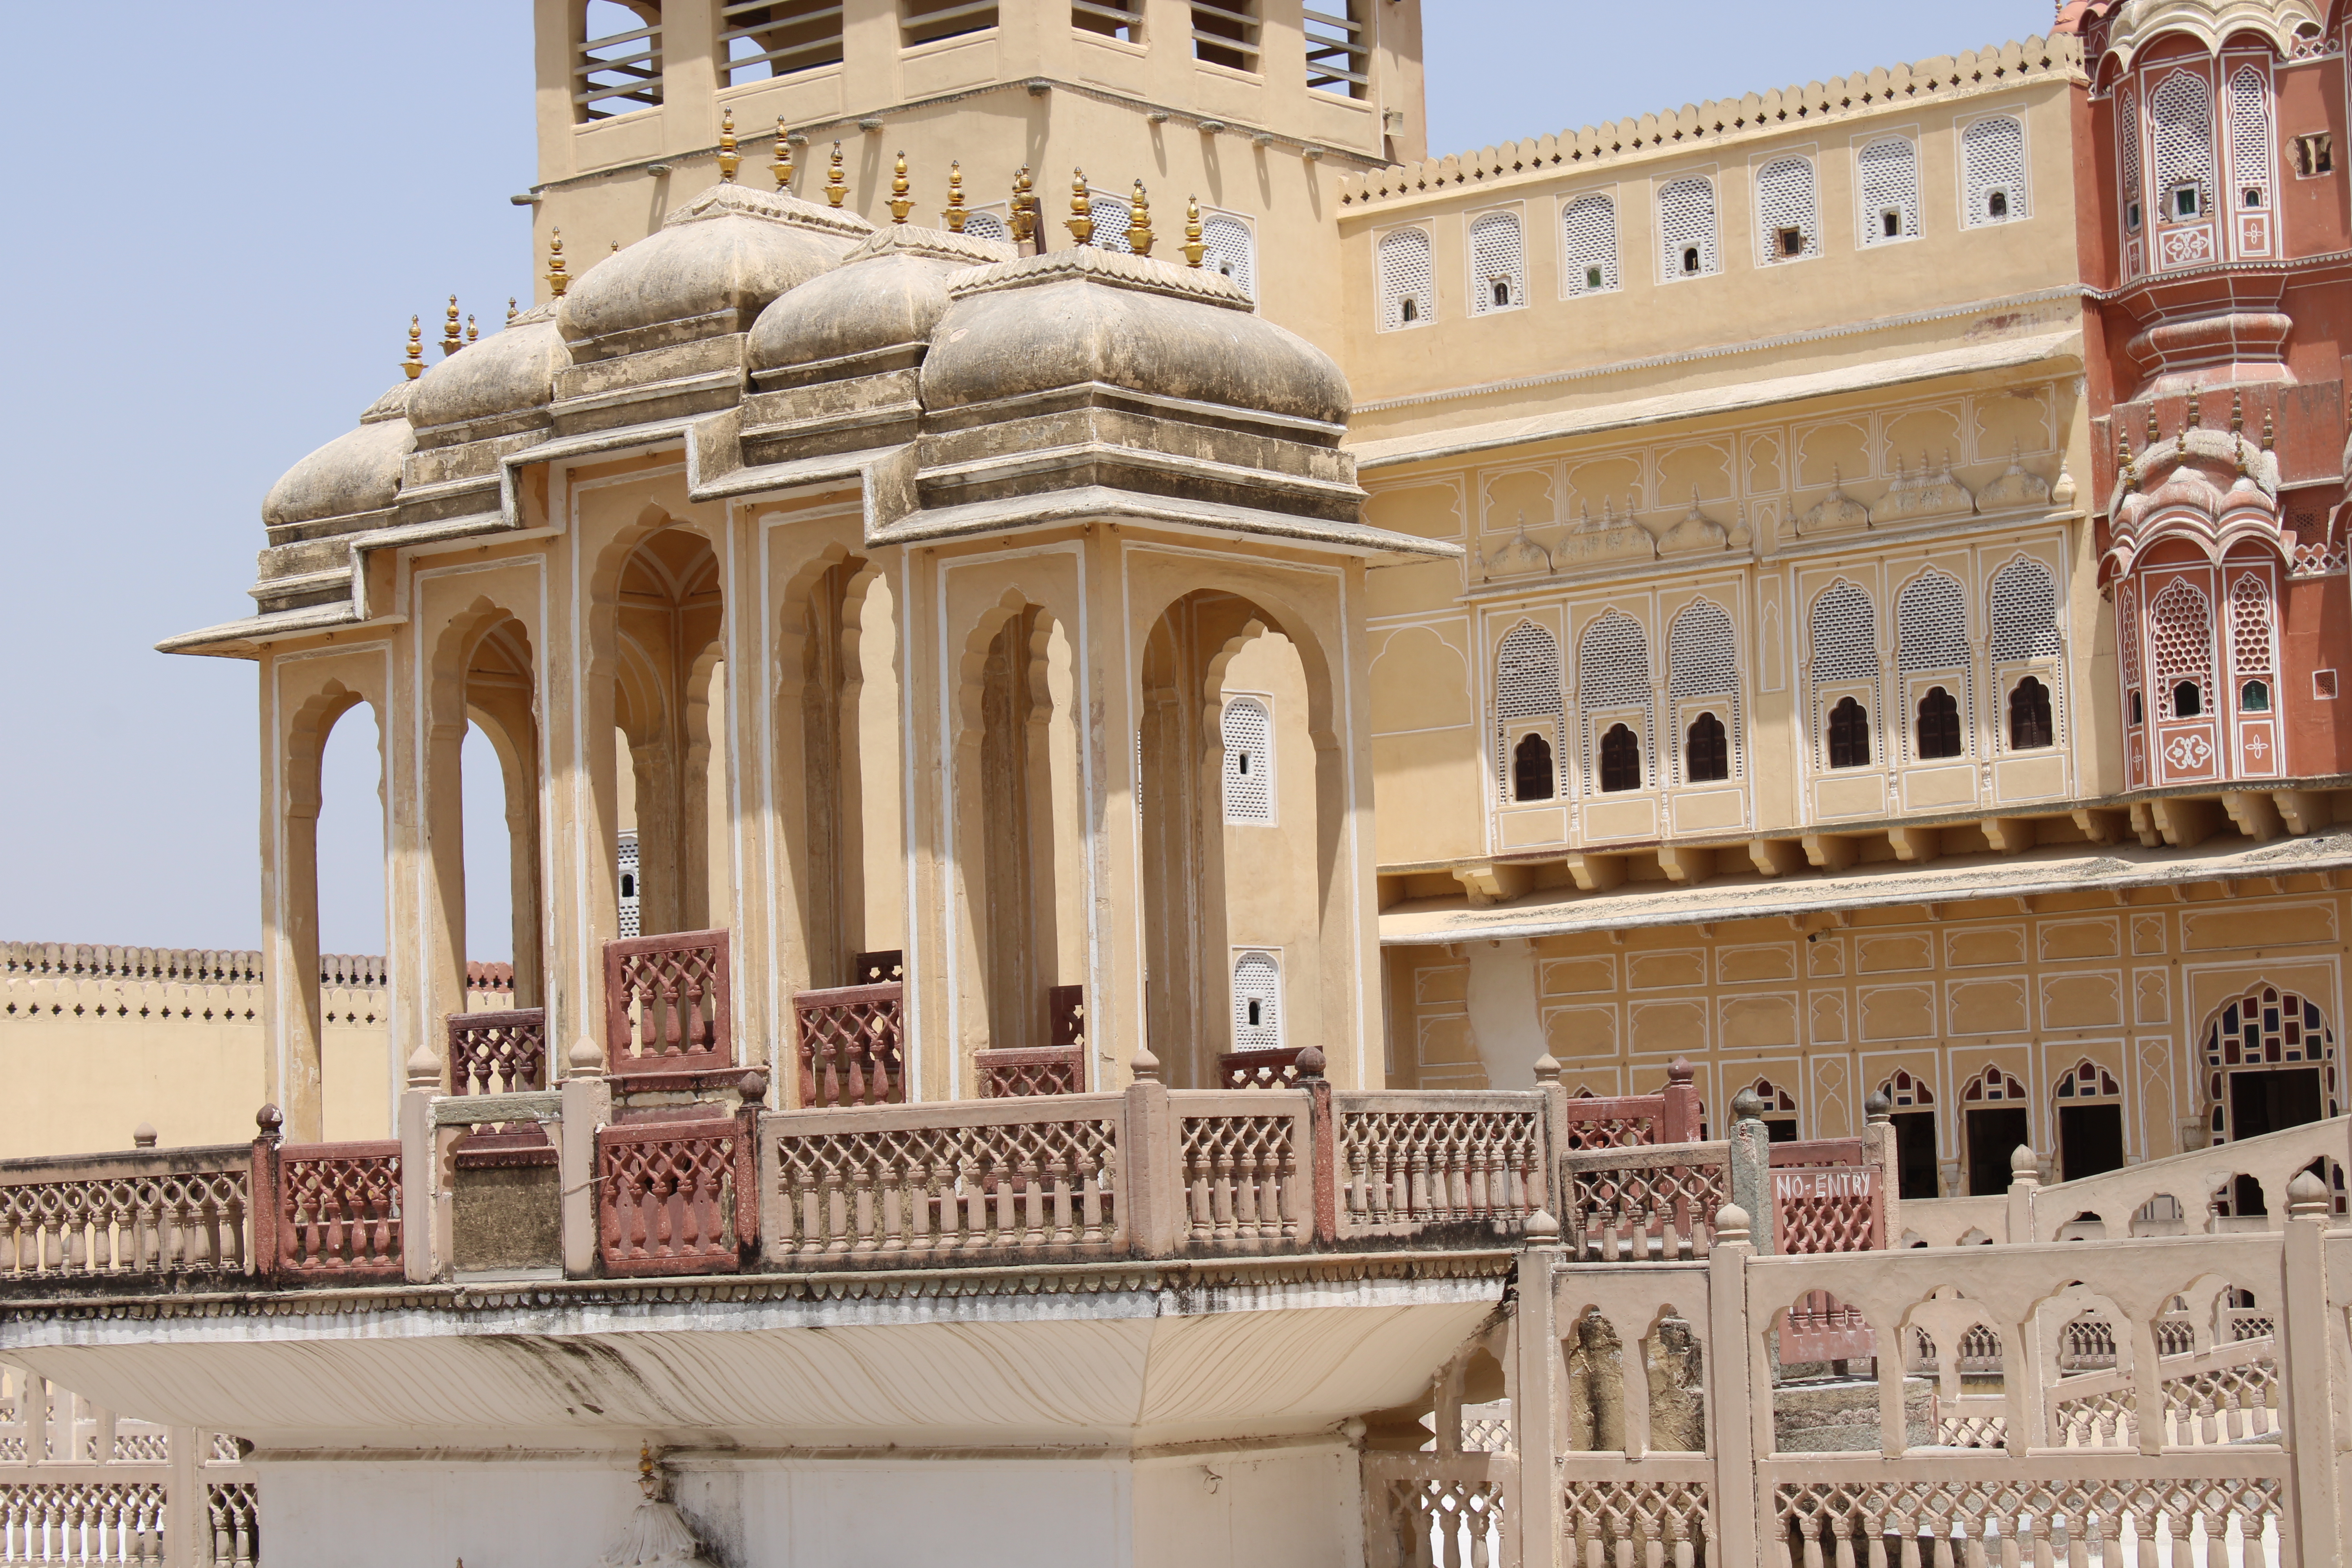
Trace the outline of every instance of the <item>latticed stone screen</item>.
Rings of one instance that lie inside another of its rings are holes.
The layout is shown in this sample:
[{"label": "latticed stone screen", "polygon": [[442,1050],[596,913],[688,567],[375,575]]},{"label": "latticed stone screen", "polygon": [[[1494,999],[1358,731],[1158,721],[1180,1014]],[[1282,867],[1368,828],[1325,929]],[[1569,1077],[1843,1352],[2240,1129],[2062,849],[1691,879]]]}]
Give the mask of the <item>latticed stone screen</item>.
[{"label": "latticed stone screen", "polygon": [[1246,224],[1230,216],[1217,215],[1203,216],[1202,239],[1204,248],[1203,266],[1233,279],[1251,299],[1255,300],[1254,237]]},{"label": "latticed stone screen", "polygon": [[1870,247],[1917,237],[1919,230],[1919,205],[1916,150],[1907,138],[1884,137],[1866,145],[1857,156],[1857,173],[1863,209],[1860,229],[1862,245]]},{"label": "latticed stone screen", "polygon": [[1243,697],[1228,702],[1222,716],[1221,737],[1223,749],[1223,811],[1226,823],[1241,825],[1271,824],[1274,820],[1274,798],[1272,789],[1272,721],[1267,709],[1258,699]]},{"label": "latticed stone screen", "polygon": [[2045,563],[2023,558],[2002,567],[1991,580],[1990,656],[1996,663],[2057,656],[2062,652],[2057,625],[2057,599],[2055,580]]},{"label": "latticed stone screen", "polygon": [[1379,248],[1381,292],[1381,327],[1391,331],[1432,319],[1433,282],[1430,237],[1426,230],[1409,228],[1391,231],[1381,238]]},{"label": "latticed stone screen", "polygon": [[[2194,216],[2208,205],[2213,183],[2213,139],[2210,87],[2201,73],[2180,68],[2163,78],[2151,95],[2156,180],[2159,199],[2166,203],[2168,216]],[[2186,214],[2175,205],[2175,192],[2184,185],[2196,193],[2196,206]]]},{"label": "latticed stone screen", "polygon": [[[1880,672],[1874,610],[1869,596],[1857,585],[1841,580],[1823,592],[1815,601],[1811,617],[1811,679],[1816,694],[1824,687],[1843,683],[1867,682],[1869,689],[1868,710],[1874,717],[1879,710]],[[1822,732],[1821,714],[1816,712],[1816,732]]]},{"label": "latticed stone screen", "polygon": [[1662,276],[1667,279],[1714,274],[1720,269],[1715,192],[1711,180],[1701,175],[1675,180],[1660,189],[1658,199]]},{"label": "latticed stone screen", "polygon": [[971,211],[966,216],[963,232],[975,237],[1010,244],[1011,237],[1005,219],[994,211]]},{"label": "latticed stone screen", "polygon": [[1497,767],[1499,796],[1507,805],[1511,799],[1511,753],[1526,721],[1539,719],[1551,721],[1547,727],[1556,732],[1564,708],[1559,645],[1547,630],[1529,622],[1522,622],[1504,637],[1497,655],[1496,700],[1498,728]]},{"label": "latticed stone screen", "polygon": [[1616,290],[1620,286],[1617,226],[1613,200],[1606,195],[1590,195],[1573,200],[1561,211],[1566,253],[1564,279],[1565,292],[1570,297]]},{"label": "latticed stone screen", "polygon": [[[1598,751],[1601,732],[1610,726],[1592,722],[1592,715],[1601,712],[1619,713],[1633,708],[1642,714],[1636,740],[1643,763],[1642,776],[1648,776],[1655,771],[1651,760],[1654,719],[1646,631],[1638,621],[1612,610],[1587,627],[1580,643],[1577,675],[1580,709],[1585,720],[1586,747]],[[1588,782],[1591,789],[1598,789],[1601,781],[1597,777]]]},{"label": "latticed stone screen", "polygon": [[2025,156],[2025,133],[2022,122],[2013,117],[1999,116],[1973,121],[1961,133],[1964,199],[1963,226],[1972,227],[2022,217],[2029,212]]},{"label": "latticed stone screen", "polygon": [[2176,579],[2158,595],[2148,608],[2158,717],[2177,718],[2176,687],[2193,684],[2199,693],[2198,711],[2205,710],[2211,688],[2212,631],[2210,605],[2204,593],[2185,579]]},{"label": "latticed stone screen", "polygon": [[1896,597],[1897,667],[1903,674],[1948,672],[1958,690],[1946,695],[1948,710],[1922,703],[1912,742],[1915,757],[1950,757],[1961,754],[1974,708],[1964,590],[1955,578],[1930,571],[1906,586]]},{"label": "latticed stone screen", "polygon": [[[1813,257],[1821,254],[1813,164],[1809,159],[1790,156],[1766,165],[1756,177],[1760,248],[1767,258],[1775,261]],[[1784,231],[1794,231],[1797,248],[1790,251],[1782,240]]]},{"label": "latticed stone screen", "polygon": [[[1733,777],[1744,774],[1744,734],[1739,704],[1737,639],[1730,617],[1723,608],[1702,599],[1685,607],[1675,618],[1669,632],[1669,700],[1677,715],[1686,700],[1721,698],[1725,710],[1719,716],[1730,739],[1729,772]],[[1678,750],[1676,766],[1679,779],[1684,763]]]},{"label": "latticed stone screen", "polygon": [[2260,576],[2250,573],[2239,577],[2230,591],[2232,667],[2238,675],[2267,675],[2273,668],[2272,598],[2267,585]]},{"label": "latticed stone screen", "polygon": [[1472,226],[1470,236],[1472,268],[1471,310],[1474,315],[1514,308],[1525,302],[1525,271],[1523,234],[1519,216],[1513,212],[1494,212],[1478,218]]},{"label": "latticed stone screen", "polygon": [[2141,149],[2142,129],[2139,122],[2137,95],[2128,84],[2119,93],[2116,129],[2120,181],[2119,199],[2126,205],[2129,226],[2139,226],[2128,217],[2128,204],[2144,199],[2141,183]]},{"label": "latticed stone screen", "polygon": [[1247,952],[1236,958],[1233,973],[1233,1047],[1235,1051],[1278,1048],[1282,1044],[1280,1016],[1280,970],[1276,956],[1263,952]]},{"label": "latticed stone screen", "polygon": [[1093,191],[1089,195],[1089,215],[1094,226],[1091,242],[1097,248],[1121,253],[1132,253],[1126,233],[1131,219],[1130,197]]},{"label": "latticed stone screen", "polygon": [[[2273,144],[2268,106],[2268,86],[2263,71],[2248,64],[2231,77],[2228,99],[2233,182],[2242,206],[2257,207],[2268,205],[2273,160]],[[2250,202],[2245,197],[2251,191],[2258,198]]]}]

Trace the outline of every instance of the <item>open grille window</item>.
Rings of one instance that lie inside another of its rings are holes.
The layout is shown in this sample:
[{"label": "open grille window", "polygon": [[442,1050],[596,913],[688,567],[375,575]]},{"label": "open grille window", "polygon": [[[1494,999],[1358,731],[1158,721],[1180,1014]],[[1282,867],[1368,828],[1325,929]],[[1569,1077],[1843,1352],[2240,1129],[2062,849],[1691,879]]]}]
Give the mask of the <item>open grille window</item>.
[{"label": "open grille window", "polygon": [[2137,92],[2127,84],[2118,92],[2116,128],[2118,153],[2119,195],[2127,232],[2138,232],[2144,225],[2143,207],[2145,194],[2141,185],[2141,157],[2142,128],[2139,121]]},{"label": "open grille window", "polygon": [[1194,58],[1253,74],[1258,70],[1260,25],[1255,0],[1193,0],[1191,8]]},{"label": "open grille window", "polygon": [[577,120],[590,122],[663,103],[662,30],[659,0],[588,0],[582,9],[582,42],[573,70],[573,105]]},{"label": "open grille window", "polygon": [[1997,116],[1973,121],[1962,132],[1963,225],[1969,228],[2001,223],[2029,216],[2024,125],[2013,117]]},{"label": "open grille window", "polygon": [[2204,593],[2186,579],[2175,579],[2158,595],[2148,609],[2159,720],[2200,716],[2206,710],[2213,662],[2211,606]]},{"label": "open grille window", "polygon": [[1715,194],[1712,180],[1704,176],[1692,176],[1673,181],[1660,189],[1658,199],[1662,277],[1668,279],[1709,275],[1720,270]]},{"label": "open grille window", "polygon": [[1367,0],[1341,0],[1331,12],[1307,7],[1303,10],[1307,88],[1360,100],[1368,96],[1371,8]]},{"label": "open grille window", "polygon": [[[1512,774],[1517,773],[1517,752],[1531,729],[1527,721],[1544,721],[1546,728],[1556,730],[1564,710],[1559,647],[1549,631],[1530,622],[1521,622],[1502,638],[1496,659],[1496,699],[1500,752],[1513,759]],[[1555,798],[1558,781],[1540,794],[1506,793],[1505,801]],[[1517,781],[1507,773],[1500,782],[1507,793]],[[1554,754],[1548,742],[1542,753],[1549,759]]]},{"label": "open grille window", "polygon": [[1858,180],[1862,207],[1860,226],[1861,243],[1866,247],[1916,237],[1919,232],[1917,158],[1915,146],[1906,137],[1884,137],[1864,146],[1857,155]]},{"label": "open grille window", "polygon": [[[2056,583],[2047,565],[2036,560],[2021,558],[2003,566],[1992,579],[1990,654],[1995,662],[2059,656],[2061,649],[2057,623]],[[2128,658],[2129,673],[2136,679],[2136,658]]]},{"label": "open grille window", "polygon": [[2237,205],[2249,210],[2269,206],[2275,153],[2269,104],[2269,84],[2263,70],[2249,63],[2231,76],[2228,97],[2232,187]]},{"label": "open grille window", "polygon": [[[1642,758],[1648,749],[1654,720],[1652,689],[1646,632],[1639,621],[1613,610],[1592,622],[1582,634],[1578,649],[1578,694],[1586,732],[1591,736],[1611,710],[1639,709],[1639,728],[1616,722],[1608,731],[1594,737],[1601,773],[1600,789],[1607,791],[1642,787]],[[1614,743],[1632,747],[1630,771],[1621,763],[1613,784],[1609,770],[1611,737],[1622,731],[1626,738]]]},{"label": "open grille window", "polygon": [[1471,314],[1477,315],[1512,309],[1525,303],[1524,245],[1520,219],[1515,212],[1489,212],[1474,222],[1470,233],[1472,279]]},{"label": "open grille window", "polygon": [[1931,570],[1906,586],[1897,598],[1898,669],[1906,675],[1951,671],[1951,685],[1939,686],[1921,697],[1915,731],[1915,755],[1922,760],[1963,755],[1969,692],[1971,655],[1968,641],[1965,594],[1957,579]]},{"label": "open grille window", "polygon": [[719,13],[719,42],[724,84],[734,85],[839,63],[843,58],[843,9],[840,0],[753,0],[722,5]]},{"label": "open grille window", "polygon": [[1811,159],[1789,156],[1767,164],[1757,176],[1759,252],[1768,262],[1799,259],[1820,255],[1814,169]]},{"label": "open grille window", "polygon": [[1823,591],[1814,602],[1811,616],[1811,675],[1815,693],[1831,685],[1866,683],[1873,700],[1866,704],[1851,696],[1839,699],[1819,720],[1829,752],[1823,759],[1830,767],[1864,766],[1870,761],[1869,711],[1875,703],[1880,675],[1874,609],[1868,595],[1855,584],[1841,580]]},{"label": "open grille window", "polygon": [[1262,952],[1248,952],[1235,959],[1232,983],[1233,1048],[1237,1051],[1279,1048],[1283,1044],[1280,1010],[1280,971],[1275,955]]},{"label": "open grille window", "polygon": [[1393,230],[1381,237],[1379,247],[1382,331],[1418,325],[1433,318],[1431,244],[1428,231],[1417,228]]},{"label": "open grille window", "polygon": [[998,25],[998,0],[901,0],[901,42],[908,47],[995,28]]},{"label": "open grille window", "polygon": [[2157,193],[2162,217],[2175,222],[2201,216],[2210,206],[2214,177],[2210,88],[2200,72],[2182,68],[2166,76],[2150,95]]},{"label": "open grille window", "polygon": [[1221,732],[1223,753],[1223,801],[1225,823],[1244,825],[1270,824],[1275,820],[1273,790],[1272,721],[1265,705],[1255,698],[1241,697],[1229,701],[1223,711]]},{"label": "open grille window", "polygon": [[1733,758],[1727,747],[1740,732],[1736,637],[1730,617],[1723,608],[1705,600],[1696,600],[1676,614],[1669,630],[1669,712],[1682,712],[1682,705],[1692,699],[1720,699],[1729,716],[1729,726],[1713,712],[1701,716],[1712,730],[1711,772],[1699,772],[1699,723],[1690,727],[1686,751],[1687,782],[1713,782],[1729,778]]},{"label": "open grille window", "polygon": [[1566,251],[1563,291],[1570,297],[1616,290],[1620,286],[1617,226],[1613,200],[1604,195],[1588,195],[1570,202],[1561,212]]},{"label": "open grille window", "polygon": [[1239,218],[1221,214],[1205,216],[1202,223],[1203,267],[1230,278],[1255,300],[1255,238],[1248,226]]}]

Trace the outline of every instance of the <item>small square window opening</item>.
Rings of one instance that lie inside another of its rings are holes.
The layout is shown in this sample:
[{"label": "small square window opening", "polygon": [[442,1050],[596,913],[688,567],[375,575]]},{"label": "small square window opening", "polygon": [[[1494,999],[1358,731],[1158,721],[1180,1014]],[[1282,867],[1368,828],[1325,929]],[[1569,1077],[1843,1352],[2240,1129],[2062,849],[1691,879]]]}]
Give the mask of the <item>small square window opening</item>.
[{"label": "small square window opening", "polygon": [[1998,189],[1990,193],[1987,198],[1987,215],[1990,221],[2006,221],[2010,216],[2010,199],[2007,191]]},{"label": "small square window opening", "polygon": [[2321,132],[2296,136],[2294,141],[2294,160],[2297,177],[2309,178],[2333,173],[2332,133]]},{"label": "small square window opening", "polygon": [[1887,238],[1899,238],[1902,235],[1903,216],[1900,210],[1895,208],[1886,208],[1880,213],[1879,219],[1883,236]]},{"label": "small square window opening", "polygon": [[1598,265],[1586,268],[1586,288],[1591,290],[1600,290],[1604,287],[1603,271]]},{"label": "small square window opening", "polygon": [[2313,695],[2316,700],[2334,700],[2337,696],[2337,672],[2332,668],[2315,669],[2313,674]]},{"label": "small square window opening", "polygon": [[2126,214],[2127,229],[2135,234],[2141,229],[2143,219],[2141,202],[2136,199],[2127,204]]},{"label": "small square window opening", "polygon": [[1789,258],[1801,255],[1804,248],[1804,237],[1801,230],[1794,226],[1782,226],[1775,231],[1775,242],[1777,252],[1780,257]]},{"label": "small square window opening", "polygon": [[2242,193],[2242,205],[2247,208],[2261,208],[2263,205],[2263,192],[2259,186],[2247,186]]},{"label": "small square window opening", "polygon": [[1683,248],[1681,258],[1681,268],[1685,275],[1697,275],[1701,269],[1701,255],[1699,247],[1693,245]]},{"label": "small square window opening", "polygon": [[2173,216],[2177,218],[2191,218],[2197,216],[2200,211],[2200,193],[2194,185],[2182,185],[2174,188],[2169,196]]}]

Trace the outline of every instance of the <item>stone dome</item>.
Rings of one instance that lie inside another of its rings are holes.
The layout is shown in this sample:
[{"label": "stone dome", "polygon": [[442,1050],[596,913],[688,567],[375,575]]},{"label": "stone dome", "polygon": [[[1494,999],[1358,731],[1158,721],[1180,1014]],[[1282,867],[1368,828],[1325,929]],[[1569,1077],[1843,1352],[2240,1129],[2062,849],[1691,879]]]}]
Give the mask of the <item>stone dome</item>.
[{"label": "stone dome", "polygon": [[[850,250],[838,266],[782,294],[761,312],[751,331],[748,355],[754,374],[782,372],[922,346],[950,305],[950,281],[962,272],[1015,258],[1010,245],[944,230],[895,224],[881,227]],[[761,381],[794,379],[779,374]]]},{"label": "stone dome", "polygon": [[[556,320],[566,342],[597,346],[591,358],[746,329],[770,300],[832,267],[873,227],[862,218],[779,193],[764,193],[721,182],[672,212],[656,233],[596,263],[577,279],[558,303]],[[645,331],[667,326],[667,334]]]},{"label": "stone dome", "polygon": [[478,422],[544,407],[551,401],[555,373],[570,361],[557,324],[555,306],[551,300],[520,313],[500,331],[464,347],[428,370],[415,384],[408,407],[409,423],[419,429]]},{"label": "stone dome", "polygon": [[361,426],[321,446],[288,469],[272,487],[263,503],[263,522],[271,528],[389,508],[398,494],[405,456],[415,448],[415,432],[405,415],[420,382],[403,380],[379,397],[363,415]]},{"label": "stone dome", "polygon": [[1083,246],[983,268],[951,284],[952,306],[937,325],[921,375],[923,402],[930,413],[1096,382],[1156,396],[1339,425],[1346,421],[1351,400],[1341,369],[1318,347],[1255,314],[1247,293],[1221,273]]}]

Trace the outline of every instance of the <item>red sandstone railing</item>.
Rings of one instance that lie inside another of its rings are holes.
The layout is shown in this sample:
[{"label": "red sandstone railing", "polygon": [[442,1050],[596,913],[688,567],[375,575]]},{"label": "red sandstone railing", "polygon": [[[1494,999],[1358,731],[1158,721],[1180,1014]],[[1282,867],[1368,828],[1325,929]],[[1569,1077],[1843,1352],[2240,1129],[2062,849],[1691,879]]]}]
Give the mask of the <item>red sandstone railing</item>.
[{"label": "red sandstone railing", "polygon": [[1570,1258],[1606,1262],[1704,1258],[1711,1248],[1714,1216],[1730,1199],[1730,1144],[1720,1142],[1646,1145],[1632,1148],[1569,1151],[1561,1156],[1562,1241]]},{"label": "red sandstone railing", "polygon": [[617,1277],[735,1272],[758,1234],[752,1110],[737,1116],[709,1115],[700,1119],[627,1123],[598,1129],[596,1135],[599,1252],[604,1273]]},{"label": "red sandstone railing", "polygon": [[246,1270],[251,1255],[248,1241],[250,1155],[246,1145],[152,1151],[9,1162],[0,1172],[0,1279],[74,1278]]},{"label": "red sandstone railing", "polygon": [[[1780,1142],[1771,1145],[1769,1164],[1776,1224],[1775,1250],[1784,1256],[1881,1250],[1885,1245],[1881,1173],[1864,1162],[1863,1142],[1859,1138]],[[1861,1312],[1822,1291],[1811,1291],[1789,1310],[1780,1328],[1780,1352],[1783,1363],[1805,1363],[1866,1359],[1875,1353],[1875,1335]]]},{"label": "red sandstone railing", "polygon": [[1297,1059],[1303,1047],[1281,1047],[1220,1054],[1218,1060],[1217,1086],[1223,1089],[1294,1088],[1298,1084]]},{"label": "red sandstone railing", "polygon": [[625,1087],[709,1087],[738,1075],[732,1042],[729,933],[721,929],[617,940],[604,943],[606,1041],[611,1073]]},{"label": "red sandstone railing", "polygon": [[1066,985],[1048,989],[1050,1039],[1048,1046],[984,1049],[975,1053],[975,1077],[979,1093],[983,1099],[1084,1092],[1087,1086],[1085,986]]},{"label": "red sandstone railing", "polygon": [[1678,1058],[1670,1065],[1666,1089],[1656,1095],[1602,1098],[1579,1095],[1567,1100],[1565,1149],[1620,1148],[1643,1144],[1696,1142],[1703,1135],[1704,1107],[1693,1084],[1694,1072],[1686,1061]]},{"label": "red sandstone railing", "polygon": [[806,1109],[892,1104],[905,1100],[903,982],[892,982],[801,992],[793,999],[799,1085],[797,1106]]},{"label": "red sandstone railing", "polygon": [[265,1107],[257,1119],[262,1131],[253,1145],[253,1187],[274,1195],[276,1201],[260,1206],[256,1217],[255,1252],[267,1272],[281,1279],[315,1284],[380,1282],[403,1278],[402,1144],[394,1141],[292,1145],[278,1142],[282,1120],[275,1107]]},{"label": "red sandstone railing", "polygon": [[547,1088],[548,1060],[546,1011],[536,1009],[452,1014],[446,1016],[446,1048],[451,1092],[457,1094],[502,1093]]}]

